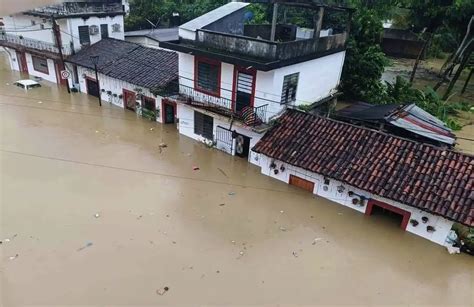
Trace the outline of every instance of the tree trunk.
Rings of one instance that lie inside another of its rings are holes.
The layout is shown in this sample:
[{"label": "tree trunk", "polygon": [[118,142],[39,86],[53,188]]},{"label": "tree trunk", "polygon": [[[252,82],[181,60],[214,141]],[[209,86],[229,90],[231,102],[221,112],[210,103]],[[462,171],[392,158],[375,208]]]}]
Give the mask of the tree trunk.
[{"label": "tree trunk", "polygon": [[431,32],[428,37],[418,55],[413,68],[410,78],[410,83],[413,83],[416,73],[418,66],[422,56],[430,42],[432,38],[433,34]]},{"label": "tree trunk", "polygon": [[466,53],[465,54],[460,65],[460,66],[456,72],[455,76],[454,77],[451,81],[446,92],[443,97],[443,100],[447,99],[447,98],[453,89],[462,72],[466,66],[470,58],[470,53],[471,55],[472,48],[470,48],[470,50]]}]

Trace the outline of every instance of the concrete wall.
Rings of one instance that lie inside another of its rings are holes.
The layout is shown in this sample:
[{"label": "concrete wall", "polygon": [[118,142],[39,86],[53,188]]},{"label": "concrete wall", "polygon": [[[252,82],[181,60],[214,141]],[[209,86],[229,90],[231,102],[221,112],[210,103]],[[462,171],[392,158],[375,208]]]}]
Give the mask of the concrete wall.
[{"label": "concrete wall", "polygon": [[[68,36],[68,42],[73,42],[74,50],[78,51],[81,47],[79,39],[79,33],[78,26],[88,26],[95,25],[99,27],[100,30],[100,24],[108,24],[108,29],[109,37],[117,39],[124,40],[124,20],[122,15],[118,15],[111,17],[97,17],[93,16],[86,19],[82,18],[71,18],[67,19],[67,32],[72,34]],[[91,45],[101,40],[101,34],[99,29],[99,33],[95,35],[90,35]],[[113,24],[120,24],[120,31],[116,32],[113,32],[112,27]]]},{"label": "concrete wall", "polygon": [[208,30],[228,33],[238,35],[243,35],[244,31],[244,16],[246,12],[246,9],[242,9],[234,12],[202,28]]},{"label": "concrete wall", "polygon": [[[284,76],[294,73],[300,73],[296,98],[296,105],[304,105],[313,103],[329,96],[333,90],[337,88],[339,84],[345,57],[345,52],[340,52],[331,55],[305,62],[280,68],[268,72],[258,71],[256,76],[255,107],[261,106],[267,104],[267,119],[278,115],[285,109],[285,105],[280,104],[283,86]],[[180,83],[190,87],[194,87],[194,56],[189,54],[179,53],[179,69]],[[225,63],[222,63],[221,80],[221,97],[232,99],[234,65]]]},{"label": "concrete wall", "polygon": [[[409,222],[405,230],[432,241],[437,244],[444,245],[449,232],[454,223],[442,217],[436,216],[415,208],[387,199],[378,196],[350,186],[344,183],[331,179],[328,185],[324,185],[324,177],[320,175],[270,158],[264,155],[254,154],[252,163],[260,166],[262,174],[266,175],[281,181],[288,183],[291,175],[297,176],[304,179],[315,183],[315,187],[313,193],[337,203],[361,212],[365,213],[367,205],[367,200],[362,207],[361,205],[352,205],[352,199],[358,195],[363,196],[367,199],[374,199],[404,210],[410,212],[410,219],[415,219],[420,223],[415,227]],[[273,169],[270,166],[273,160],[278,169],[283,165],[286,171],[275,174]],[[436,231],[432,234],[425,229],[429,225],[435,227]],[[428,221],[425,225],[421,220],[422,217],[428,217]],[[355,196],[348,196],[349,191],[355,192]],[[343,192],[338,188],[344,187]]]},{"label": "concrete wall", "polygon": [[[15,14],[10,16],[3,16],[6,32],[8,34],[20,36],[23,36],[24,38],[28,38],[50,43],[55,43],[55,41],[50,20],[37,17],[29,16],[21,14]],[[43,25],[45,29],[43,31],[40,26]],[[34,21],[35,25],[32,24]]]},{"label": "concrete wall", "polygon": [[46,74],[42,72],[36,71],[33,66],[32,58],[32,54],[26,53],[26,58],[28,70],[29,75],[39,77],[45,80],[55,83],[57,83],[56,72],[55,62],[51,59],[47,59],[48,69],[48,74]]},{"label": "concrete wall", "polygon": [[[214,140],[208,140],[201,136],[194,133],[194,112],[196,111],[210,116],[214,118],[213,123],[213,134],[216,135],[216,130],[218,126],[226,128],[230,128],[230,119],[201,109],[197,109],[190,106],[178,103],[177,106],[177,116],[179,120],[178,127],[179,132],[184,135],[200,142],[207,143]],[[250,137],[250,150],[264,135],[256,133],[242,126],[235,121],[231,129],[240,134]],[[234,156],[235,154],[235,139],[232,148],[226,144],[218,142],[215,145],[216,148]],[[249,162],[255,161],[254,153],[250,151],[249,156]]]},{"label": "concrete wall", "polygon": [[[99,81],[101,90],[102,88],[106,92],[101,92],[101,96],[103,103],[109,103],[115,105],[119,107],[124,108],[124,103],[123,98],[119,98],[118,96],[123,94],[123,89],[131,91],[136,92],[136,88],[142,89],[142,94],[148,97],[155,99],[156,110],[160,110],[159,111],[160,116],[157,117],[157,121],[161,123],[161,108],[162,96],[154,96],[148,89],[134,85],[124,81],[108,77],[108,76],[99,73]],[[78,70],[80,91],[87,94],[86,79],[83,75],[84,75],[95,80],[95,72],[86,68],[78,66],[77,68]],[[68,64],[68,70],[72,71],[70,64]],[[112,95],[107,94],[107,91],[111,91]],[[70,78],[69,81],[70,85],[72,85],[72,81]],[[117,97],[114,97],[113,94],[117,94]],[[141,104],[141,100],[137,102]]]},{"label": "concrete wall", "polygon": [[9,63],[11,70],[17,71],[21,71],[20,70],[19,64],[16,52],[16,50],[4,47],[3,47],[7,55],[9,62]]}]

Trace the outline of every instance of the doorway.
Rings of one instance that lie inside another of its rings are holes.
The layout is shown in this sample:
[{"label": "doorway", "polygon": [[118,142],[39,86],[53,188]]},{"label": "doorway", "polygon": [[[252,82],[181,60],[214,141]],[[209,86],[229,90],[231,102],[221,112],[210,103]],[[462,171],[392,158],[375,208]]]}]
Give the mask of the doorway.
[{"label": "doorway", "polygon": [[28,68],[26,58],[26,56],[24,52],[18,52],[17,50],[16,54],[20,72],[27,73],[28,73]]},{"label": "doorway", "polygon": [[99,97],[100,93],[99,94],[99,89],[98,82],[95,80],[90,78],[86,78],[86,83],[87,93],[95,97]]},{"label": "doorway", "polygon": [[233,134],[234,134],[235,142],[235,155],[242,158],[247,158],[249,157],[250,147],[250,137],[240,134],[234,131]]},{"label": "doorway", "polygon": [[136,110],[136,93],[133,92],[125,89],[123,89],[123,94],[124,108],[131,111],[135,112]]},{"label": "doorway", "polygon": [[163,123],[168,124],[174,124],[176,121],[176,105],[168,101],[163,101],[163,107],[162,105],[163,113]]},{"label": "doorway", "polygon": [[378,201],[370,199],[368,203],[365,214],[369,216],[375,216],[380,218],[384,220],[388,223],[391,223],[397,225],[404,230],[406,230],[411,214],[410,212],[404,210],[388,204]]},{"label": "doorway", "polygon": [[310,192],[313,193],[315,185],[313,182],[309,181],[299,177],[292,175],[290,175],[289,184],[300,188]]},{"label": "doorway", "polygon": [[234,74],[234,110],[237,114],[241,114],[246,108],[253,107],[254,101],[255,83],[256,75],[256,71],[252,69],[247,69],[235,67]]}]

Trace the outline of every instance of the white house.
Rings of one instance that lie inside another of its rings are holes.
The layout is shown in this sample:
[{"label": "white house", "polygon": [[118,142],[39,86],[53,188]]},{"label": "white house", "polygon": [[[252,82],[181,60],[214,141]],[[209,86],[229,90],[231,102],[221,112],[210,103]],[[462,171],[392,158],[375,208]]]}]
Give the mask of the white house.
[{"label": "white house", "polygon": [[179,125],[180,133],[203,142],[213,142],[216,147],[230,153],[253,161],[250,149],[262,136],[268,128],[268,123],[279,116],[289,106],[313,105],[326,100],[334,95],[339,84],[345,57],[345,46],[348,30],[344,24],[344,30],[337,31],[331,30],[322,31],[322,16],[331,9],[316,5],[310,7],[319,18],[313,29],[306,29],[293,25],[274,23],[270,25],[253,25],[248,23],[248,3],[230,2],[179,27],[179,42],[160,42],[161,47],[177,51],[179,55],[179,95],[170,99],[177,102]]},{"label": "white house", "polygon": [[[144,47],[140,45],[122,40],[107,38],[81,50],[67,59],[67,69],[78,72],[69,78],[70,85],[81,92],[101,98],[104,103],[109,103],[139,113],[145,117],[159,122],[174,123],[176,115],[175,105],[164,102],[161,95],[165,93],[169,87],[177,84],[178,72],[178,55],[174,52]],[[97,57],[98,82],[95,74],[95,67],[90,57]]]},{"label": "white house", "polygon": [[68,1],[3,17],[3,27],[0,34],[0,47],[4,47],[8,54],[11,69],[25,73],[55,83],[66,84],[66,80],[61,78],[60,71],[64,69],[59,52],[58,46],[59,42],[64,59],[84,47],[94,43],[104,38],[124,39],[124,16],[128,9],[128,0],[113,0],[111,1],[96,1],[92,2],[76,1]]},{"label": "white house", "polygon": [[454,221],[470,227],[474,227],[474,203],[472,199],[472,188],[474,173],[474,157],[435,146],[417,142],[358,126],[289,109],[278,122],[260,141],[253,149],[255,153],[255,164],[259,165],[263,174],[301,188],[337,203],[358,211],[369,216],[375,213],[388,214],[398,220],[400,228],[444,246]]}]

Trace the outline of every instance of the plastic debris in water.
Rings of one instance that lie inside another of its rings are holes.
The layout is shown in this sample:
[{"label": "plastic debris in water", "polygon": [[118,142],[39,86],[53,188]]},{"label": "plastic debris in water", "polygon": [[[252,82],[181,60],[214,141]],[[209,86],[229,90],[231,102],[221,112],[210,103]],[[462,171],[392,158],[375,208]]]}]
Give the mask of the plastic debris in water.
[{"label": "plastic debris in water", "polygon": [[17,254],[14,256],[9,257],[9,260],[14,260],[19,257],[19,254]]},{"label": "plastic debris in water", "polygon": [[315,238],[312,243],[312,245],[315,245],[317,242],[322,240],[322,238]]},{"label": "plastic debris in water", "polygon": [[161,288],[157,290],[156,291],[157,294],[161,296],[165,294],[165,293],[169,291],[169,287],[165,287]]},{"label": "plastic debris in water", "polygon": [[95,218],[99,218],[100,216],[99,212],[98,214],[97,212],[94,216]]},{"label": "plastic debris in water", "polygon": [[295,251],[292,253],[294,257],[298,257],[297,251],[296,253]]},{"label": "plastic debris in water", "polygon": [[232,196],[236,194],[235,192],[229,192],[228,195]]},{"label": "plastic debris in water", "polygon": [[83,250],[93,245],[93,243],[92,242],[88,242],[85,246],[82,247],[77,250],[78,252]]},{"label": "plastic debris in water", "polygon": [[239,253],[242,257],[244,255],[244,251],[240,251]]},{"label": "plastic debris in water", "polygon": [[282,231],[285,232],[288,230],[284,227],[282,226],[281,225],[279,229]]},{"label": "plastic debris in water", "polygon": [[234,244],[237,242],[234,240],[232,240],[231,243]]},{"label": "plastic debris in water", "polygon": [[282,214],[285,212],[282,210],[279,212]]}]

